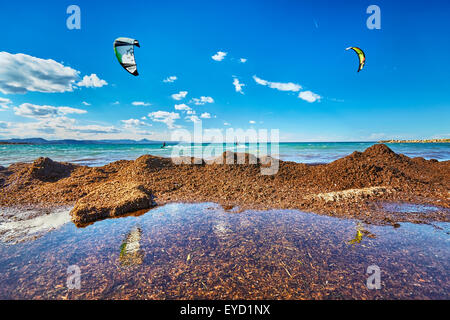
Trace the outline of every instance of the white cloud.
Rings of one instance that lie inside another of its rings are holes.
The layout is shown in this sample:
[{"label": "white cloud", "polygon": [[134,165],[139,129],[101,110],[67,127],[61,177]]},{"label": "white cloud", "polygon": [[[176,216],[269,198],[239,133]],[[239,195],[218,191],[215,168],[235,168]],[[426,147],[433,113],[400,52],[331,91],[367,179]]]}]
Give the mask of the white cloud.
[{"label": "white cloud", "polygon": [[235,87],[236,92],[238,92],[242,94],[244,94],[243,89],[242,91],[242,87],[246,86],[245,85],[245,84],[240,83],[238,78],[235,77],[233,81],[233,84]]},{"label": "white cloud", "polygon": [[145,102],[140,101],[139,101],[132,102],[132,105],[135,106],[149,106],[152,104]]},{"label": "white cloud", "polygon": [[105,80],[100,79],[96,74],[90,74],[92,75],[88,76],[87,75],[83,77],[82,81],[78,82],[77,85],[78,86],[82,87],[86,87],[90,88],[93,87],[97,88],[105,86],[108,84]]},{"label": "white cloud", "polygon": [[209,119],[211,118],[211,114],[207,112],[203,112],[205,113],[202,113],[200,117],[205,119]]},{"label": "white cloud", "polygon": [[175,76],[170,76],[162,81],[165,83],[172,83],[176,81],[177,79],[177,77]]},{"label": "white cloud", "polygon": [[195,115],[190,115],[192,116],[188,116],[184,119],[186,119],[195,123],[202,121]]},{"label": "white cloud", "polygon": [[91,106],[91,104],[85,101],[83,101],[82,104],[86,106]]},{"label": "white cloud", "polygon": [[246,63],[247,61],[248,60],[244,58],[240,58],[240,62],[242,63]]},{"label": "white cloud", "polygon": [[227,122],[224,122],[224,126],[230,126],[231,124]]},{"label": "white cloud", "polygon": [[192,115],[192,114],[196,114],[195,110],[194,110],[190,109],[192,110],[187,110],[187,114]]},{"label": "white cloud", "polygon": [[282,91],[288,91],[297,92],[301,90],[303,88],[298,84],[297,84],[290,82],[288,83],[272,82],[265,80],[262,79],[254,75],[253,78],[255,82],[261,85],[268,86],[268,87]]},{"label": "white cloud", "polygon": [[226,57],[227,53],[227,52],[218,51],[215,55],[212,56],[212,59],[216,61],[221,61]]},{"label": "white cloud", "polygon": [[6,98],[1,98],[0,96],[0,105],[7,105],[12,103],[12,102],[11,100]]},{"label": "white cloud", "polygon": [[74,108],[62,106],[63,107],[57,107],[58,113],[63,115],[70,114],[84,114],[88,112],[85,110]]},{"label": "white cloud", "polygon": [[253,120],[250,120],[249,122],[250,124],[254,124],[257,123]]},{"label": "white cloud", "polygon": [[46,118],[55,117],[68,114],[84,114],[88,112],[84,110],[68,107],[58,107],[43,105],[35,105],[28,103],[24,103],[18,107],[14,107],[15,114],[21,116],[31,118]]},{"label": "white cloud", "polygon": [[304,100],[310,103],[317,102],[315,101],[320,101],[321,97],[321,96],[310,91],[302,91],[304,92],[300,92],[299,96],[298,96],[299,98]]},{"label": "white cloud", "polygon": [[163,111],[158,111],[150,113],[148,115],[149,118],[156,122],[160,122],[165,123],[168,127],[169,129],[173,129],[177,127],[174,123],[175,123],[175,120],[180,118],[180,116],[178,113]]},{"label": "white cloud", "polygon": [[202,96],[199,98],[193,98],[192,101],[195,105],[203,105],[207,103],[214,103],[214,99],[211,97],[206,96]]},{"label": "white cloud", "polygon": [[180,92],[176,94],[172,94],[172,98],[175,100],[181,100],[187,96],[188,92],[186,91],[180,91]]},{"label": "white cloud", "polygon": [[7,94],[24,94],[28,92],[44,92],[48,93],[73,91],[73,87],[79,76],[79,71],[63,65],[51,59],[46,60],[23,54],[11,54],[7,52],[0,52],[0,92]]},{"label": "white cloud", "polygon": [[121,121],[124,125],[125,128],[134,128],[139,127],[150,126],[152,125],[138,119],[129,119],[127,120],[121,120]]},{"label": "white cloud", "polygon": [[118,101],[113,102],[115,103],[111,103],[114,105],[118,105],[121,103]]},{"label": "white cloud", "polygon": [[4,132],[9,136],[14,137],[30,137],[37,136],[47,138],[55,138],[59,139],[64,138],[82,139],[97,138],[99,134],[105,135],[121,133],[121,131],[113,126],[106,126],[95,124],[79,125],[75,119],[72,119],[65,116],[58,116],[54,117],[40,118],[39,121],[31,122],[8,123],[7,128]]},{"label": "white cloud", "polygon": [[177,110],[188,111],[192,111],[192,110],[188,105],[184,104],[177,104],[173,107]]},{"label": "white cloud", "polygon": [[147,120],[147,118],[148,117],[145,116],[141,117],[141,120]]},{"label": "white cloud", "polygon": [[9,109],[9,104],[13,103],[12,102],[11,100],[6,98],[1,98],[0,96],[0,111],[6,111],[4,110]]}]

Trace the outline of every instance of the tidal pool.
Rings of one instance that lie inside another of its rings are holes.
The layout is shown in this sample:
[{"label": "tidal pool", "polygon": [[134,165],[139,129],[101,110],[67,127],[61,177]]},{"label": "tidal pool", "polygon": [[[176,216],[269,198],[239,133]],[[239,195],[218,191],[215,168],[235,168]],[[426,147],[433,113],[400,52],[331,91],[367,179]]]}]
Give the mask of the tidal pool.
[{"label": "tidal pool", "polygon": [[390,212],[404,213],[408,214],[409,213],[427,213],[438,212],[440,211],[445,213],[450,214],[450,210],[446,208],[432,205],[422,204],[405,203],[397,202],[387,202],[382,204],[383,209]]},{"label": "tidal pool", "polygon": [[[0,242],[0,299],[449,299],[450,242],[449,223],[437,223],[433,226],[404,223],[399,227],[366,225],[356,220],[342,219],[291,210],[228,212],[216,204],[204,203],[200,204],[171,204],[156,208],[142,215],[101,221],[81,229],[67,221],[67,211],[46,220],[56,219],[51,230],[34,238],[26,237],[23,242]],[[369,290],[367,286],[367,267],[377,265],[381,271],[381,288]],[[74,268],[80,269],[80,289],[68,289],[67,280]],[[11,226],[0,220],[0,226],[12,233]],[[36,229],[37,222],[33,220],[32,227]]]}]

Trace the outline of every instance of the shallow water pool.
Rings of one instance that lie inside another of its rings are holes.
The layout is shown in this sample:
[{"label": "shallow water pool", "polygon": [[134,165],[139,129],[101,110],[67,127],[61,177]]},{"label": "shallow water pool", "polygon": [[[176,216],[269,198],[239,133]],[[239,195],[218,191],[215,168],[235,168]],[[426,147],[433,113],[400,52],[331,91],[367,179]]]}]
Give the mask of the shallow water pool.
[{"label": "shallow water pool", "polygon": [[[26,237],[22,243],[8,242],[0,243],[0,299],[6,299],[401,299],[449,299],[450,240],[448,223],[440,223],[435,226],[404,223],[400,228],[365,225],[355,220],[340,219],[292,210],[246,211],[242,213],[227,212],[214,203],[197,204],[171,204],[156,208],[142,215],[101,221],[80,230],[72,222],[52,224],[52,230],[34,238]],[[380,267],[381,288],[369,290],[367,286],[367,268],[373,265]],[[80,270],[80,289],[67,289],[68,269],[71,265]]]}]

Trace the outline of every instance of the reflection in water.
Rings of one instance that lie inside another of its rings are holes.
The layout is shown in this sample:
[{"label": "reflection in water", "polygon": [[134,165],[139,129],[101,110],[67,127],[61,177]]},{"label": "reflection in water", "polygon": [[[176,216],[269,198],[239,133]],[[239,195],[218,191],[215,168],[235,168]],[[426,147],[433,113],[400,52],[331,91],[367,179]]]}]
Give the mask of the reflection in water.
[{"label": "reflection in water", "polygon": [[142,264],[144,254],[142,250],[140,250],[140,243],[141,239],[142,231],[139,227],[134,227],[127,235],[120,247],[120,253],[119,257],[120,261],[123,266],[135,265]]},{"label": "reflection in water", "polygon": [[422,213],[441,212],[445,212],[450,214],[450,210],[447,208],[430,205],[422,204],[407,203],[397,202],[386,202],[382,204],[383,209],[390,212],[405,213]]},{"label": "reflection in water", "polygon": [[38,238],[49,231],[58,229],[71,221],[70,214],[70,208],[62,207],[51,211],[47,209],[39,209],[33,208],[28,210],[10,209],[0,208],[0,217],[8,217],[5,222],[0,220],[0,242],[11,243],[15,243],[34,240]]},{"label": "reflection in water", "polygon": [[370,232],[364,229],[362,223],[358,222],[357,224],[357,228],[355,237],[347,243],[352,244],[360,244],[363,239],[364,236],[372,239],[376,238],[376,236]]},{"label": "reflection in water", "polygon": [[[398,299],[425,298],[448,299],[450,290],[449,272],[450,266],[448,223],[437,223],[441,230],[432,226],[404,223],[399,227],[366,225],[350,219],[341,219],[290,210],[250,211],[231,213],[224,211],[219,205],[207,204],[171,204],[153,209],[144,215],[100,221],[82,229],[68,223],[36,240],[12,245],[0,244],[0,299],[266,299]],[[381,290],[368,290],[366,268],[371,265],[378,265],[382,271]],[[78,265],[81,271],[81,290],[66,289],[67,269],[71,265]],[[349,239],[359,240],[360,245],[349,245]]]}]

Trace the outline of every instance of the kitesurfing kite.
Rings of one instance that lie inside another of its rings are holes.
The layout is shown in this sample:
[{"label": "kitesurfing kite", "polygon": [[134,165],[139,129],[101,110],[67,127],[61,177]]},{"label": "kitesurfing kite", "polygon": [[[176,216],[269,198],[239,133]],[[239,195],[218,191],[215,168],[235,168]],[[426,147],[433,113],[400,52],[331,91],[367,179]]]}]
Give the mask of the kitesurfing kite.
[{"label": "kitesurfing kite", "polygon": [[345,50],[354,50],[358,56],[359,60],[359,65],[358,72],[360,72],[363,68],[365,64],[365,53],[360,48],[356,47],[350,47]]},{"label": "kitesurfing kite", "polygon": [[139,74],[137,70],[137,67],[134,54],[134,46],[140,47],[139,43],[137,40],[129,38],[119,37],[114,42],[114,48],[115,54],[119,62],[122,66],[124,68],[130,73],[135,76],[138,76]]}]

